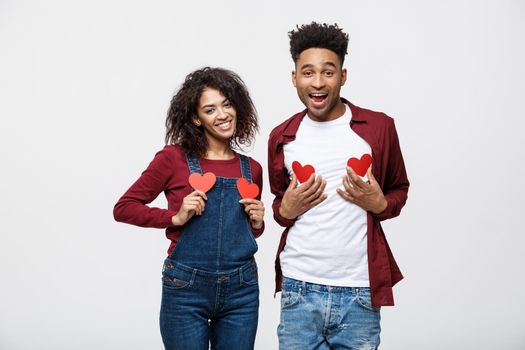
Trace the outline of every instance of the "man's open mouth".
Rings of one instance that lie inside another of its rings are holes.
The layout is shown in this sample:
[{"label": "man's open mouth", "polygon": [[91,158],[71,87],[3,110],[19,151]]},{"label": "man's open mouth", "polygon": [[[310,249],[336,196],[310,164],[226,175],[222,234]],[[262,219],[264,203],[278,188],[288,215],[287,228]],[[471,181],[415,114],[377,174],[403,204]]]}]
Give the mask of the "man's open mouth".
[{"label": "man's open mouth", "polygon": [[328,94],[323,92],[317,92],[315,93],[310,93],[309,96],[312,101],[316,104],[320,104],[323,103],[326,98],[327,98]]}]

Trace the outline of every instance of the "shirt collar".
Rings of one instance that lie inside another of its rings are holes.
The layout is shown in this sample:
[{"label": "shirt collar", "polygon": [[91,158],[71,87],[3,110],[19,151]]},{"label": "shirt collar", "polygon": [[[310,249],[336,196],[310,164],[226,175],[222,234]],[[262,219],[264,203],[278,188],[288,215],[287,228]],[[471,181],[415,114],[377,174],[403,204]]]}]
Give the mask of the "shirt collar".
[{"label": "shirt collar", "polygon": [[[295,137],[300,124],[307,113],[307,108],[295,115],[290,119],[288,124],[284,129],[282,135],[286,137]],[[366,122],[366,119],[360,115],[360,109],[344,98],[341,98],[341,101],[347,105],[350,109],[352,113],[352,118],[350,122]]]}]

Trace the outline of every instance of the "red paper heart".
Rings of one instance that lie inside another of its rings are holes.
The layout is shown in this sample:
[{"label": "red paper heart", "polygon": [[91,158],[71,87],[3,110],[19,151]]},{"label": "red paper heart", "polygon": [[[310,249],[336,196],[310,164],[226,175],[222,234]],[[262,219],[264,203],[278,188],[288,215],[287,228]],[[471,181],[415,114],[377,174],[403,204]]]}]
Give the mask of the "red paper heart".
[{"label": "red paper heart", "polygon": [[315,173],[315,170],[313,166],[308,164],[304,166],[303,166],[297,161],[293,161],[292,165],[292,169],[293,171],[296,175],[298,180],[302,183],[306,182],[311,175],[311,174]]},{"label": "red paper heart", "polygon": [[250,184],[247,179],[243,178],[239,178],[237,182],[237,187],[240,194],[243,199],[247,198],[251,198],[252,199],[256,198],[259,193],[259,188],[256,183],[255,185],[254,183]]},{"label": "red paper heart", "polygon": [[216,181],[216,177],[214,173],[208,172],[203,175],[199,173],[195,172],[196,173],[192,173],[189,177],[189,182],[190,184],[194,189],[202,191],[202,192],[206,192],[211,189],[214,185]]},{"label": "red paper heart", "polygon": [[367,154],[363,154],[365,155],[362,155],[360,160],[356,158],[351,158],[347,161],[347,165],[353,169],[359,176],[364,176],[372,163],[372,159],[371,155]]}]

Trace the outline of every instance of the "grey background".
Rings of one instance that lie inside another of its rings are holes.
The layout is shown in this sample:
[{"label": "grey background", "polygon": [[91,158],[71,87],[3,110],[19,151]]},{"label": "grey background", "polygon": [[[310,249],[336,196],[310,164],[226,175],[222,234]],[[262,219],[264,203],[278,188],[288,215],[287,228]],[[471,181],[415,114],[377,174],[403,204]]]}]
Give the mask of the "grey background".
[{"label": "grey background", "polygon": [[[382,349],[525,349],[523,199],[524,158],[523,133],[525,78],[525,3],[521,1],[305,1],[259,2],[237,1],[160,2],[108,1],[0,1],[0,218],[0,349],[161,349],[158,325],[161,286],[160,273],[168,244],[162,230],[140,228],[113,222],[112,207],[163,145],[165,115],[171,96],[188,72],[204,65],[222,66],[238,72],[248,85],[260,115],[261,132],[250,152],[266,168],[266,140],[272,128],[302,107],[289,78],[293,65],[289,56],[287,32],[297,24],[315,21],[337,22],[351,37],[347,61],[348,81],[341,93],[357,105],[385,112],[395,118],[411,184],[408,203],[400,217],[383,223],[389,242],[406,278],[395,288],[396,308],[382,308]],[[265,172],[266,233],[260,238],[257,259],[260,267],[261,305],[256,349],[277,349],[276,329],[279,319],[279,297],[273,298],[273,261],[281,229],[271,218],[271,199]],[[154,205],[166,206],[162,195]]]}]

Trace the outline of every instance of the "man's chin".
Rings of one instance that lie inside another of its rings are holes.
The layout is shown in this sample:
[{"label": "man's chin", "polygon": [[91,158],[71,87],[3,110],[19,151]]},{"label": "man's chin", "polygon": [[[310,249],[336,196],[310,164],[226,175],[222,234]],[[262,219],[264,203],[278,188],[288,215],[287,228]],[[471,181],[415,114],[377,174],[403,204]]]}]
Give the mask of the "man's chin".
[{"label": "man's chin", "polygon": [[328,108],[325,106],[321,108],[317,108],[310,106],[307,107],[308,113],[308,115],[317,119],[321,119],[322,120],[326,116]]}]

